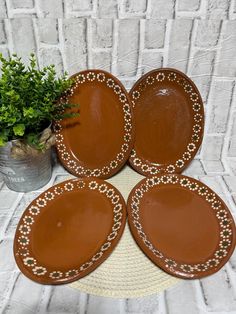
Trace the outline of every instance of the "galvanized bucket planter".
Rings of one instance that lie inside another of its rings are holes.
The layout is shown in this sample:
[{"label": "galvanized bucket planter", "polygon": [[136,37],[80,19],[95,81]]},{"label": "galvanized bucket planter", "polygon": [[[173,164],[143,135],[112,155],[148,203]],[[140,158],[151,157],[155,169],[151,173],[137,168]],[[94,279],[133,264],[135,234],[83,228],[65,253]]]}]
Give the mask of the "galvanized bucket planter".
[{"label": "galvanized bucket planter", "polygon": [[4,147],[0,147],[0,172],[2,173],[5,184],[7,185],[9,189],[20,192],[26,192],[38,189],[46,184],[50,180],[52,172],[51,157],[51,147],[44,152],[38,154],[34,156],[32,155],[28,155],[17,159],[12,157],[11,152],[13,141],[9,141]]}]

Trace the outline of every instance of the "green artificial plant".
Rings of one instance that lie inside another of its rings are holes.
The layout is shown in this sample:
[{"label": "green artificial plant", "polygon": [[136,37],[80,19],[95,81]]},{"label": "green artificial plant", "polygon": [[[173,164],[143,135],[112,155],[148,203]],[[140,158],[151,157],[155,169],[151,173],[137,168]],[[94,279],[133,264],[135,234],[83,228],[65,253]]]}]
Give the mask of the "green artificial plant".
[{"label": "green artificial plant", "polygon": [[16,139],[22,139],[28,144],[38,149],[42,149],[38,142],[39,134],[41,132],[50,125],[51,121],[70,116],[77,115],[77,113],[64,113],[64,109],[78,106],[76,105],[62,103],[58,104],[58,100],[62,94],[66,94],[75,81],[68,79],[66,74],[59,78],[57,78],[54,65],[50,65],[39,70],[37,64],[34,54],[31,54],[29,66],[24,65],[21,59],[15,54],[7,60],[0,54],[1,69],[0,88],[0,146],[4,146],[8,141]]}]

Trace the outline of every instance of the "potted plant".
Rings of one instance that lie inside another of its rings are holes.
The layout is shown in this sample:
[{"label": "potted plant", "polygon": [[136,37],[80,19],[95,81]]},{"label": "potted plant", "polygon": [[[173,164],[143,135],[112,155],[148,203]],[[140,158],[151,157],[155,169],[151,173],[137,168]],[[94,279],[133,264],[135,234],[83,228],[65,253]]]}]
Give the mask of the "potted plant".
[{"label": "potted plant", "polygon": [[58,79],[53,65],[47,66],[39,71],[35,57],[32,53],[29,62],[29,66],[25,66],[21,59],[15,54],[7,60],[0,53],[0,65],[2,74],[0,80],[0,171],[7,186],[11,189],[24,192],[37,189],[45,184],[50,180],[51,174],[51,147],[54,141],[51,126],[52,121],[56,119],[60,119],[69,115],[74,115],[77,113],[64,113],[64,109],[76,106],[63,103],[59,104],[58,100],[62,94],[67,92],[73,84],[73,80],[67,78],[67,73]]}]

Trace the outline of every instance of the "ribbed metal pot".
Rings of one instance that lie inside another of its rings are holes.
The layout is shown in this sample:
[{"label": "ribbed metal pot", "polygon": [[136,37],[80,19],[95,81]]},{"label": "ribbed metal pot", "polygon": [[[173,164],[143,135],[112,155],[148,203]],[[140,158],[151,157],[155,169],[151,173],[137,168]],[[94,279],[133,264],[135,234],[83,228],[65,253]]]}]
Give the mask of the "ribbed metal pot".
[{"label": "ribbed metal pot", "polygon": [[47,150],[43,153],[41,153],[36,156],[26,156],[20,159],[16,159],[11,156],[12,140],[4,146],[0,148],[0,172],[2,173],[4,182],[5,182],[9,189],[20,192],[26,192],[38,189],[46,184],[50,180],[52,172],[51,157],[51,148]]}]

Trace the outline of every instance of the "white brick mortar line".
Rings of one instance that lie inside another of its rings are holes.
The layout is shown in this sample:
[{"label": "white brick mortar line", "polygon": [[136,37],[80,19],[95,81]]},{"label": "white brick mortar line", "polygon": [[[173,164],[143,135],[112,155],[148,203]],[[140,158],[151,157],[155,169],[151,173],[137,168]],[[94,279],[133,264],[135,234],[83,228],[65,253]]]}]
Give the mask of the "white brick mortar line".
[{"label": "white brick mortar line", "polygon": [[87,44],[87,52],[88,68],[93,68],[92,51],[92,21],[91,19],[87,19],[86,22],[86,28]]},{"label": "white brick mortar line", "polygon": [[64,44],[63,27],[63,19],[60,18],[56,21],[58,21],[58,40],[59,38],[58,44],[58,48],[60,49],[63,65],[64,71],[67,72],[68,72],[68,66],[66,61],[66,57]]},{"label": "white brick mortar line", "polygon": [[152,11],[151,2],[153,0],[147,0],[146,15],[146,19],[150,19],[151,15],[151,9]]},{"label": "white brick mortar line", "polygon": [[93,0],[93,8],[92,13],[93,11],[92,16],[94,18],[98,17],[97,16],[97,10],[98,4],[98,0]]},{"label": "white brick mortar line", "polygon": [[39,33],[37,25],[36,19],[32,19],[33,30],[35,41],[36,48],[36,52],[37,60],[40,68],[42,66],[41,61],[39,55],[40,42],[39,39]]},{"label": "white brick mortar line", "polygon": [[12,35],[12,28],[11,23],[9,19],[5,19],[4,22],[5,20],[5,26],[7,35],[7,39],[8,47],[10,54],[13,54],[14,52],[14,47]]},{"label": "white brick mortar line", "polygon": [[119,24],[118,19],[114,19],[113,22],[113,39],[112,52],[112,56],[111,71],[113,75],[117,75],[117,68],[118,50],[118,36]]},{"label": "white brick mortar line", "polygon": [[[232,90],[231,99],[230,103],[230,107],[228,117],[228,121],[226,127],[226,131],[224,139],[223,146],[221,154],[222,159],[224,160],[225,157],[227,157],[229,144],[231,137],[231,132],[233,125],[233,115],[234,109],[233,104],[236,100],[236,94],[235,81]],[[230,166],[228,166],[228,163],[223,164],[225,165],[226,169],[230,172]]]},{"label": "white brick mortar line", "polygon": [[142,75],[142,60],[144,47],[145,35],[145,20],[141,19],[143,20],[140,20],[139,31],[139,50],[138,61],[137,70],[136,74],[138,77]]},{"label": "white brick mortar line", "polygon": [[201,285],[199,280],[193,280],[193,283],[195,290],[197,302],[196,303],[198,310],[199,308],[199,313],[205,313],[209,312],[207,310],[206,304],[204,298],[204,293]]},{"label": "white brick mortar line", "polygon": [[192,63],[194,60],[194,56],[196,51],[196,47],[194,45],[196,38],[198,25],[198,21],[196,20],[193,21],[191,36],[190,34],[191,38],[191,39],[189,47],[188,61],[187,64],[187,73],[185,74],[189,75],[189,72],[191,68],[192,64]]},{"label": "white brick mortar line", "polygon": [[235,279],[236,275],[232,268],[231,267],[229,263],[226,263],[225,267],[228,275],[229,276],[230,284],[232,285],[234,297],[236,300],[236,281]]},{"label": "white brick mortar line", "polygon": [[164,44],[163,61],[163,67],[167,67],[168,63],[168,59],[170,43],[171,28],[172,26],[173,20],[167,20],[166,23],[165,33]]},{"label": "white brick mortar line", "polygon": [[8,18],[13,18],[12,9],[11,0],[5,0],[7,10],[7,14]]}]

